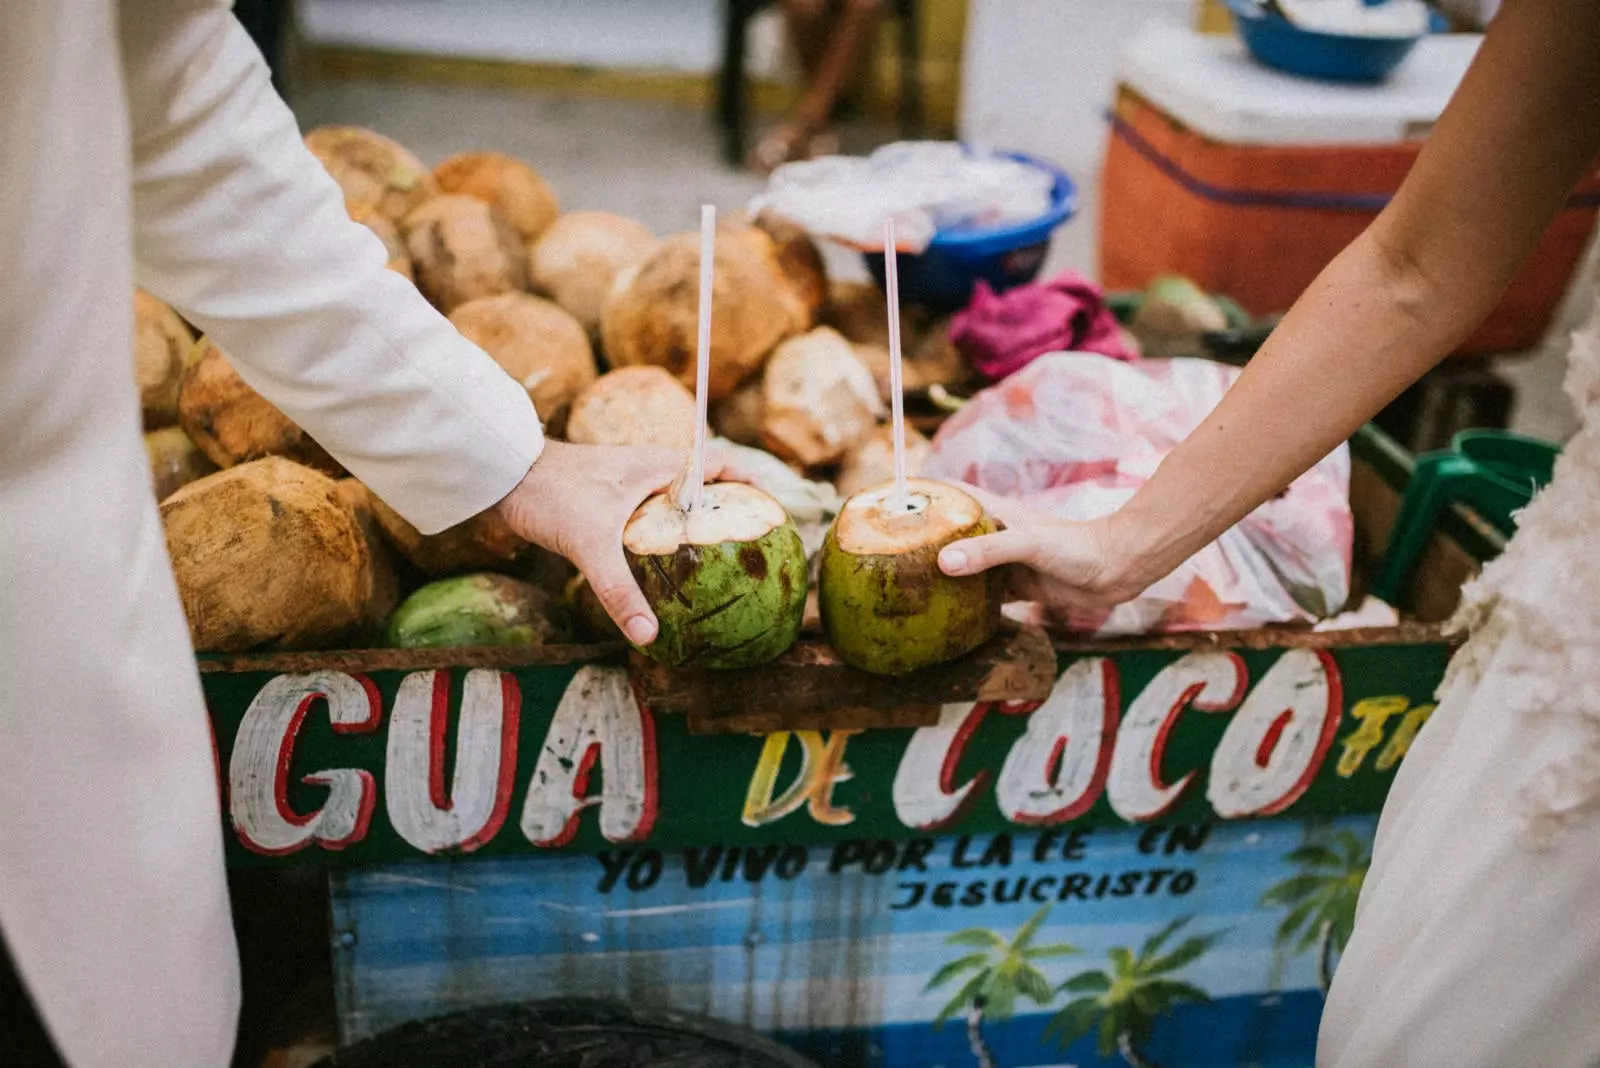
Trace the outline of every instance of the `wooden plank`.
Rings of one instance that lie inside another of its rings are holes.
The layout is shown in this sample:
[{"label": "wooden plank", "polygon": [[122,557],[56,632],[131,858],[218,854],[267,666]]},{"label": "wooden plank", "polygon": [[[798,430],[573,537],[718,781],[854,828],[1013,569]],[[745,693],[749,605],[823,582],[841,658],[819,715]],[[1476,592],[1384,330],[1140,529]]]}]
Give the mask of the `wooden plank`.
[{"label": "wooden plank", "polygon": [[848,708],[859,720],[867,710],[941,705],[957,701],[1039,701],[1049,694],[1056,676],[1056,652],[1042,629],[1010,628],[973,653],[954,661],[898,677],[875,675],[846,666],[828,644],[805,640],[772,663],[734,671],[672,670],[634,653],[630,658],[630,671],[640,702],[655,712],[694,712],[702,725],[714,720],[767,723],[766,730],[791,729],[797,722],[815,722],[812,714]]},{"label": "wooden plank", "polygon": [[880,708],[832,708],[815,711],[801,711],[752,709],[721,714],[713,710],[691,709],[687,714],[687,726],[690,734],[700,736],[731,734],[763,734],[795,730],[860,732],[866,730],[916,728],[937,725],[941,710],[939,704]]}]

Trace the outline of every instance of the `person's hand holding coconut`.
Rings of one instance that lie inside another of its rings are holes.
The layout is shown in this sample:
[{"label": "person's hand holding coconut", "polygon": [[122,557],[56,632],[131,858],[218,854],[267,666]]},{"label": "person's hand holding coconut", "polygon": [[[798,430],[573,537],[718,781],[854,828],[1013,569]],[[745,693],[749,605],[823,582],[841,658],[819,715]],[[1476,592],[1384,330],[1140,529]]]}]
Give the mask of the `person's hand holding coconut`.
[{"label": "person's hand holding coconut", "polygon": [[[623,551],[623,529],[644,500],[668,487],[684,467],[684,453],[671,450],[624,446],[578,445],[549,440],[525,477],[496,507],[518,535],[569,559],[582,572],[607,613],[632,643],[647,645],[656,638],[657,619],[631,573]],[[708,478],[723,477],[714,450],[707,453]]]},{"label": "person's hand holding coconut", "polygon": [[1037,603],[1049,617],[1059,620],[1098,613],[1134,598],[1164,574],[1165,563],[1133,548],[1142,540],[1113,529],[1118,515],[1087,522],[1063,519],[1017,501],[964,484],[960,488],[980,502],[1003,527],[994,532],[953,542],[942,549],[938,558],[939,569],[948,576],[968,576],[999,568],[1003,570],[1008,600]]}]

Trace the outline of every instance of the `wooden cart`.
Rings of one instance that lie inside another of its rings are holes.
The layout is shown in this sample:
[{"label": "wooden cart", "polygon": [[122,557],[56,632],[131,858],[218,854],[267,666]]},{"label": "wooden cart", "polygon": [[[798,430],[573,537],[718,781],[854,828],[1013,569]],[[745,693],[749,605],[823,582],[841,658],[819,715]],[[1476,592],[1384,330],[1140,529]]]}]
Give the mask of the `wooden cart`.
[{"label": "wooden cart", "polygon": [[[1014,630],[965,661],[896,682],[858,675],[809,643],[770,667],[719,675],[676,675],[642,668],[611,647],[209,657],[201,663],[220,761],[249,1004],[268,1004],[288,982],[279,972],[331,905],[330,973],[340,1039],[351,1042],[413,1019],[489,1004],[593,995],[722,1019],[765,1033],[827,1065],[1310,1065],[1323,991],[1345,940],[1380,807],[1403,755],[1429,714],[1452,647],[1440,627],[1467,576],[1499,547],[1494,533],[1458,510],[1436,536],[1410,590],[1409,621],[1392,628],[1327,632],[1281,630],[1057,643]],[[1381,550],[1410,462],[1370,429],[1353,442],[1358,576]]]}]

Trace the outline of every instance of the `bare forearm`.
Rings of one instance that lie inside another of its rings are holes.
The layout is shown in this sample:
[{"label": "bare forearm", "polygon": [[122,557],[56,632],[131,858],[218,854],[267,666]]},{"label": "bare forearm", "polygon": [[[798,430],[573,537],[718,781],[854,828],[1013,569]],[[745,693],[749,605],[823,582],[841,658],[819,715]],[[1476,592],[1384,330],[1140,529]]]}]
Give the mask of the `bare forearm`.
[{"label": "bare forearm", "polygon": [[1121,566],[1138,581],[1157,579],[1290,483],[1452,350],[1489,312],[1600,147],[1600,5],[1590,0],[1510,0],[1500,12],[1472,68],[1395,199],[1367,231],[1329,266],[1300,299],[1211,417],[1173,453],[1143,490],[1107,524],[1108,542],[1126,555]]},{"label": "bare forearm", "polygon": [[1129,566],[1152,579],[1166,573],[1278,492],[1351,435],[1363,423],[1442,358],[1470,330],[1486,309],[1447,298],[1391,258],[1370,234],[1349,246],[1307,290],[1210,417],[1167,459],[1144,489],[1109,522],[1117,543],[1134,557]]}]

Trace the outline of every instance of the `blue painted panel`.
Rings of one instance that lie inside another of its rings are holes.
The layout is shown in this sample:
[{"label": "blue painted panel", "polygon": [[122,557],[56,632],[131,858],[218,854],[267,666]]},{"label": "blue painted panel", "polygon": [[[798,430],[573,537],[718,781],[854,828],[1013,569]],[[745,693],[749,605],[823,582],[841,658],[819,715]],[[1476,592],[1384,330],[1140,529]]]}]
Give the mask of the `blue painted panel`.
[{"label": "blue painted panel", "polygon": [[[347,1038],[363,1037],[409,1019],[482,1004],[565,995],[609,996],[702,1013],[778,1035],[827,1064],[889,1066],[973,1063],[964,1011],[936,1030],[931,1021],[983,964],[1001,962],[1031,918],[1040,917],[1026,948],[1073,946],[1023,958],[1042,976],[1043,988],[1013,979],[1014,1012],[1006,1012],[1006,991],[986,1000],[978,1031],[1002,1065],[1100,1064],[1092,1037],[1063,1049],[1041,1038],[1050,1019],[1078,994],[1056,988],[1085,972],[1115,973],[1115,950],[1125,946],[1135,959],[1153,934],[1176,919],[1188,921],[1144,960],[1153,962],[1198,937],[1205,943],[1179,966],[1144,977],[1209,995],[1209,1004],[1174,1004],[1132,1024],[1144,1049],[1164,1068],[1207,1065],[1311,1065],[1319,1007],[1317,922],[1309,921],[1286,941],[1277,933],[1289,907],[1262,897],[1294,876],[1319,878],[1354,900],[1376,820],[1363,817],[1321,824],[1291,821],[931,838],[897,842],[712,848],[671,853],[636,846],[588,856],[553,855],[401,864],[336,874],[333,901],[341,1015]],[[932,991],[928,981],[948,962],[977,955],[965,971]]]}]

